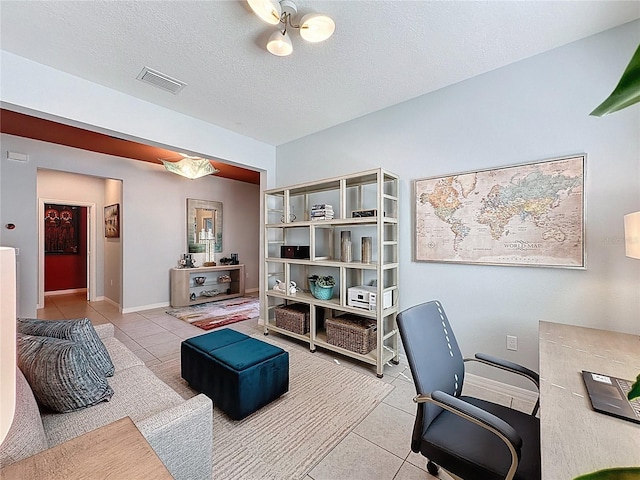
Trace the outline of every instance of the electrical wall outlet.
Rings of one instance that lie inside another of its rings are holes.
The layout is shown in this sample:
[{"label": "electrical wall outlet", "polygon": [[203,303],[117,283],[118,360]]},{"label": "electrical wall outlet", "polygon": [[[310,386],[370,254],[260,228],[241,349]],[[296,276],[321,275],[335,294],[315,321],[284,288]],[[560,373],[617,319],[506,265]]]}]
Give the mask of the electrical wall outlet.
[{"label": "electrical wall outlet", "polygon": [[517,337],[515,336],[507,335],[506,338],[506,346],[507,350],[517,351]]}]

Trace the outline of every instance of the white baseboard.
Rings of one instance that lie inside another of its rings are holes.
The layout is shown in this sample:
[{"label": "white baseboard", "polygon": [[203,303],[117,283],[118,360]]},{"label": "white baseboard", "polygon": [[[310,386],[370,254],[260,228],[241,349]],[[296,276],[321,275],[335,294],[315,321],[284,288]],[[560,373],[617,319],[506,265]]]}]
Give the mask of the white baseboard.
[{"label": "white baseboard", "polygon": [[245,289],[245,293],[254,293],[259,292],[259,288],[252,288],[248,289]]},{"label": "white baseboard", "polygon": [[101,300],[99,301],[103,301],[117,308],[120,313],[123,313],[121,309],[121,307],[118,303],[107,297],[101,296],[103,297],[96,298],[96,301]]},{"label": "white baseboard", "polygon": [[70,289],[53,291],[45,291],[44,296],[52,296],[69,294],[86,292],[88,290],[85,288],[78,288],[74,289]]},{"label": "white baseboard", "polygon": [[167,302],[161,302],[163,303],[152,304],[148,305],[125,308],[122,309],[122,313],[132,313],[140,311],[153,309],[169,307],[171,303]]},{"label": "white baseboard", "polygon": [[510,396],[515,399],[527,402],[535,403],[538,397],[537,391],[536,392],[508,384],[484,377],[468,373],[465,373],[465,383],[481,388],[501,394]]}]

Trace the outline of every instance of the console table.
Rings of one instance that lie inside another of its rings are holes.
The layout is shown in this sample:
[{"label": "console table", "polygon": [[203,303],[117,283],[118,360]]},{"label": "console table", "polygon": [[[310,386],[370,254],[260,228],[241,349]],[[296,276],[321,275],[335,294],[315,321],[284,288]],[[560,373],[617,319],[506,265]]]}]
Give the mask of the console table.
[{"label": "console table", "polygon": [[572,479],[579,475],[606,468],[628,466],[640,466],[640,425],[597,412],[592,409],[581,374],[583,370],[634,380],[640,371],[640,336],[541,321],[539,325],[540,389],[540,410],[542,479]]},{"label": "console table", "polygon": [[[245,267],[242,263],[237,265],[223,265],[211,267],[181,268],[172,268],[170,274],[171,289],[170,302],[172,307],[181,307],[242,296],[245,294]],[[195,281],[196,277],[202,277],[205,281],[199,284]]]},{"label": "console table", "polygon": [[169,480],[173,478],[146,440],[129,417],[126,417],[63,443],[37,454],[0,469],[0,478],[4,479],[75,480],[90,479],[101,480],[121,478],[131,480],[144,480],[148,479]]}]

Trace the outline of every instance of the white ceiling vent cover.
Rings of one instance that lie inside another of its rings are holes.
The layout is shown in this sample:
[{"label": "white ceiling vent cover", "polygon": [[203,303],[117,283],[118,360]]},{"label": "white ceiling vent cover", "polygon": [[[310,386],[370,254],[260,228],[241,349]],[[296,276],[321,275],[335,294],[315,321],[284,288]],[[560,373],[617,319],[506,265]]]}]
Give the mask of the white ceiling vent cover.
[{"label": "white ceiling vent cover", "polygon": [[175,94],[179,93],[187,84],[184,82],[180,81],[160,72],[145,66],[137,77],[137,79],[172,93]]}]

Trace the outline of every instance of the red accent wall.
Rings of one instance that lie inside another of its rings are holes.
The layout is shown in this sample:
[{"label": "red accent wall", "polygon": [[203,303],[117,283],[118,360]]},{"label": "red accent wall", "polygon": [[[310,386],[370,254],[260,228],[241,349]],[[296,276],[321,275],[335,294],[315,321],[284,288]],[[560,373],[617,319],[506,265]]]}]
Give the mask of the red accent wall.
[{"label": "red accent wall", "polygon": [[45,292],[62,290],[86,288],[87,284],[86,280],[87,276],[87,207],[80,207],[79,230],[79,254],[67,254],[45,255],[44,278],[45,288]]}]

